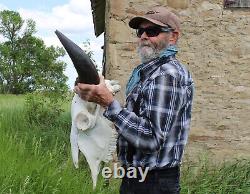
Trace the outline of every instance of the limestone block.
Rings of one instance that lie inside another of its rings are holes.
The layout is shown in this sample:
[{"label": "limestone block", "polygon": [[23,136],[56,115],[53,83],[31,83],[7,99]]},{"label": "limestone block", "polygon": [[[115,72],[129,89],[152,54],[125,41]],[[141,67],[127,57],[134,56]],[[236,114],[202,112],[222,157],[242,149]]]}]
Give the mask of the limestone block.
[{"label": "limestone block", "polygon": [[108,44],[107,47],[107,59],[108,69],[109,67],[108,73],[110,69],[111,70],[114,71],[111,69],[116,69],[116,68],[118,65],[118,57],[119,57],[117,53],[117,51],[116,44]]},{"label": "limestone block", "polygon": [[193,14],[193,12],[191,10],[187,9],[185,10],[183,10],[179,12],[179,15],[183,17],[183,16],[187,17],[191,17]]},{"label": "limestone block", "polygon": [[149,8],[156,6],[162,5],[162,4],[155,1],[147,1],[143,0],[139,2],[135,1],[129,3],[129,7],[127,8],[126,9],[126,13],[131,17],[137,15],[144,15],[145,12],[148,11]]},{"label": "limestone block", "polygon": [[[111,6],[113,6],[111,13],[110,23],[107,27],[110,31],[108,35],[110,39],[108,48],[107,59],[108,75],[113,79],[117,79],[121,80],[122,88],[120,95],[120,101],[124,100],[124,89],[128,78],[133,68],[139,63],[139,59],[136,53],[136,38],[134,32],[128,26],[128,20],[135,15],[142,15],[148,8],[157,4],[172,7],[178,14],[181,18],[182,24],[182,33],[178,43],[180,50],[178,53],[177,58],[188,67],[192,74],[195,82],[196,91],[194,101],[190,143],[188,149],[192,156],[197,150],[202,152],[207,148],[217,159],[224,159],[226,156],[230,158],[236,153],[245,153],[244,149],[249,148],[249,131],[250,125],[249,114],[250,94],[249,87],[250,83],[249,79],[250,73],[249,67],[250,55],[250,12],[241,10],[231,10],[222,8],[222,0],[156,0],[152,1],[138,0],[125,0],[119,1],[115,0],[111,0]],[[230,141],[239,143],[236,151],[230,153],[231,148]],[[246,136],[248,133],[248,139],[243,140]]]},{"label": "limestone block", "polygon": [[170,7],[177,9],[185,9],[189,7],[190,1],[191,0],[167,0],[167,5]]},{"label": "limestone block", "polygon": [[125,43],[121,45],[121,50],[128,51],[130,52],[130,56],[132,51],[132,53],[136,51],[136,43],[130,42],[129,43]]},{"label": "limestone block", "polygon": [[207,1],[205,1],[203,2],[202,3],[200,7],[200,11],[217,10],[222,10],[222,7],[220,5],[211,3]]},{"label": "limestone block", "polygon": [[226,28],[227,31],[233,35],[236,35],[238,32],[238,26],[232,25],[228,25]]},{"label": "limestone block", "polygon": [[109,37],[111,42],[130,42],[130,38],[131,39],[133,38],[132,29],[129,28],[128,24],[122,21],[118,20],[114,18],[111,18],[110,21],[109,31],[110,31]]},{"label": "limestone block", "polygon": [[138,15],[143,15],[144,12],[136,9],[133,7],[129,7],[131,8],[127,8],[126,11],[127,14]]},{"label": "limestone block", "polygon": [[246,36],[243,38],[241,38],[241,45],[240,43],[241,47],[241,51],[242,55],[248,55],[250,52],[250,36]]},{"label": "limestone block", "polygon": [[215,17],[216,15],[217,17],[220,16],[222,13],[222,6],[218,5],[219,4],[214,4],[207,1],[205,1],[197,8],[197,12],[199,12],[199,15],[202,16],[206,17],[211,16]]},{"label": "limestone block", "polygon": [[125,15],[126,5],[127,7],[127,2],[122,0],[123,1],[111,1],[110,12],[110,14],[119,15],[121,17]]}]

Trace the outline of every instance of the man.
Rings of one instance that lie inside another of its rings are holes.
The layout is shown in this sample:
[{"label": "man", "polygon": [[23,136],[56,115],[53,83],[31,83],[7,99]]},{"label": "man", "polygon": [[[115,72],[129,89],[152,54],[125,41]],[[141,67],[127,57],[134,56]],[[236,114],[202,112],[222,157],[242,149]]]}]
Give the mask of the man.
[{"label": "man", "polygon": [[155,7],[147,12],[144,16],[132,18],[129,23],[130,28],[136,29],[138,40],[138,52],[141,58],[142,63],[135,68],[127,85],[126,95],[126,104],[123,108],[105,86],[102,77],[100,85],[78,84],[75,90],[84,100],[95,102],[106,108],[104,116],[114,123],[119,134],[117,152],[122,166],[126,168],[133,166],[150,169],[144,182],[140,182],[140,177],[136,178],[132,178],[124,177],[120,189],[120,194],[155,194],[168,193],[170,194],[179,193],[180,189],[179,181],[180,165],[185,145],[186,145],[190,126],[192,101],[193,95],[193,81],[190,74],[187,70],[175,57],[177,50],[176,44],[180,33],[180,22],[178,17],[173,13],[163,7]]}]

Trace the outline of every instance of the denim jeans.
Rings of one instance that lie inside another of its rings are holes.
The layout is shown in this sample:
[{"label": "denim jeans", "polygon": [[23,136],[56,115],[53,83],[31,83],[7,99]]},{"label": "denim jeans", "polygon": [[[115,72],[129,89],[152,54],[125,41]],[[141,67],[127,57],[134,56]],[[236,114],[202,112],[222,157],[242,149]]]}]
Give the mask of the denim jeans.
[{"label": "denim jeans", "polygon": [[179,183],[180,171],[179,167],[176,167],[172,168],[159,170],[155,170],[149,171],[144,182],[139,182],[140,178],[130,178],[124,177],[121,184],[120,189],[120,194],[179,194],[180,192],[180,185]]}]

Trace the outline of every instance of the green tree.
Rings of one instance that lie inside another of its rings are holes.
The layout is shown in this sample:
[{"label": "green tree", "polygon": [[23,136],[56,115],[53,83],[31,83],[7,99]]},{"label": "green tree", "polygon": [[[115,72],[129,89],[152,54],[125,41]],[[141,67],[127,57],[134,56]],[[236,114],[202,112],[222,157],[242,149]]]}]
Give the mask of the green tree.
[{"label": "green tree", "polygon": [[83,50],[89,57],[93,62],[94,63],[97,70],[97,71],[101,71],[100,67],[98,66],[95,59],[94,58],[94,53],[92,49],[91,51],[91,46],[90,41],[91,40],[87,39],[83,42]]},{"label": "green tree", "polygon": [[0,93],[4,93],[21,94],[38,90],[43,91],[57,91],[66,90],[67,88],[66,82],[67,78],[63,73],[67,65],[62,61],[58,59],[66,54],[62,48],[51,46],[47,47],[42,40],[33,35],[36,31],[35,21],[31,20],[24,21],[18,12],[6,10],[0,11],[0,34],[4,39],[4,41],[0,43]]}]

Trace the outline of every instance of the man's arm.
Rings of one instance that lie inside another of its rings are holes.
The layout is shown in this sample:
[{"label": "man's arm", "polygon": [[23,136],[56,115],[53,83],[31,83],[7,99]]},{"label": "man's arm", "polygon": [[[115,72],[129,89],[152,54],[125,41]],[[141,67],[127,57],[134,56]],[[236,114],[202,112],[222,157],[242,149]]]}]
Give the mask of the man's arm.
[{"label": "man's arm", "polygon": [[180,106],[182,95],[182,88],[179,81],[174,77],[170,75],[160,75],[153,80],[149,85],[143,94],[143,107],[141,107],[142,111],[140,117],[133,112],[129,111],[125,108],[122,108],[118,101],[114,100],[108,107],[104,114],[107,118],[113,122],[118,128],[118,132],[130,143],[137,148],[145,152],[154,152],[160,149],[163,144],[165,139],[168,133],[171,129],[181,105]]}]

